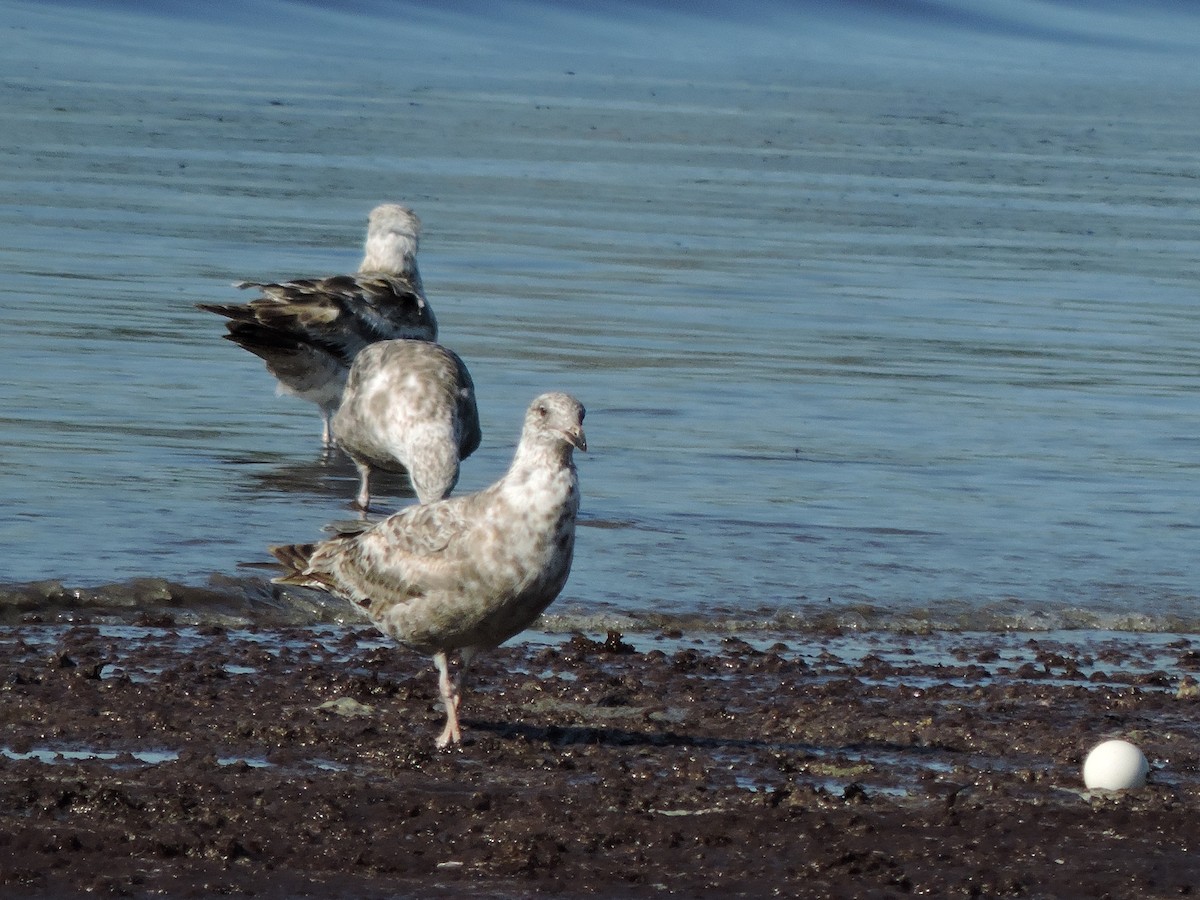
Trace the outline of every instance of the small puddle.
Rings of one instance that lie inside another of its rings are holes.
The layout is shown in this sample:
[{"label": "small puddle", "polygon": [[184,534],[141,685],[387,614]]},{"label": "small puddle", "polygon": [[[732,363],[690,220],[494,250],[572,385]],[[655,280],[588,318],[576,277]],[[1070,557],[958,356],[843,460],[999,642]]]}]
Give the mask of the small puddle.
[{"label": "small puddle", "polygon": [[165,750],[131,751],[109,751],[89,749],[61,749],[37,748],[27,751],[15,751],[10,748],[0,748],[0,756],[13,760],[33,760],[48,764],[94,760],[122,762],[127,759],[143,764],[154,765],[177,760],[179,756],[178,752]]},{"label": "small puddle", "polygon": [[[105,750],[86,748],[52,748],[42,747],[19,751],[3,746],[0,750],[0,758],[16,761],[34,761],[50,765],[89,761],[109,762],[117,766],[124,764],[156,765],[173,762],[179,759],[181,753],[171,750]],[[258,769],[274,768],[275,764],[263,757],[223,756],[216,759],[217,765],[223,767],[241,765]],[[326,759],[315,759],[300,762],[301,766],[308,766],[321,771],[338,772],[349,770],[346,765]]]}]

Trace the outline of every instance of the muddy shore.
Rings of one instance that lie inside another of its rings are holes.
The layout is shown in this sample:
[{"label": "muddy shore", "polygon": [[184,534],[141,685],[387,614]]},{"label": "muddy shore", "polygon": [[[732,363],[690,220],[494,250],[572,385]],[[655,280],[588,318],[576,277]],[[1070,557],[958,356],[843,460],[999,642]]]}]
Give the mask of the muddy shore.
[{"label": "muddy shore", "polygon": [[[1184,636],[903,635],[796,637],[542,635],[481,658],[463,706],[465,746],[441,753],[432,746],[442,718],[429,661],[383,643],[370,628],[180,627],[154,620],[133,626],[27,624],[0,628],[0,892],[5,897],[133,896],[208,897],[600,896],[895,897],[907,896],[1178,897],[1200,886],[1200,726],[1193,673],[1200,665],[1200,641]],[[1085,792],[1078,771],[1087,749],[1106,736],[1135,739],[1152,762],[1148,787],[1118,794]]]}]

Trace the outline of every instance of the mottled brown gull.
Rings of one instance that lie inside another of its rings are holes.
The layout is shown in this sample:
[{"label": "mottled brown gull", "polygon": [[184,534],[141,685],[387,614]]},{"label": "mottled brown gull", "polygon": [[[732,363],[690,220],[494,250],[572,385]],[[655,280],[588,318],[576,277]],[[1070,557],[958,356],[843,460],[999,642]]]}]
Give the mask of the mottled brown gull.
[{"label": "mottled brown gull", "polygon": [[[332,593],[360,606],[381,631],[407,647],[432,655],[439,674],[439,690],[448,718],[436,745],[443,747],[462,741],[457,713],[464,670],[477,652],[496,646],[526,629],[559,594],[568,577],[572,560],[579,492],[573,449],[586,450],[582,404],[565,393],[547,393],[535,399],[526,413],[522,435],[509,470],[498,482],[479,492],[407,508],[359,533],[312,544],[276,546],[270,550],[291,572],[275,582],[313,587]],[[448,655],[457,650],[461,660],[457,679],[450,680]]]},{"label": "mottled brown gull", "polygon": [[263,296],[246,304],[198,304],[199,308],[228,318],[226,338],[263,359],[269,372],[277,379],[279,391],[313,402],[320,408],[323,422],[323,442],[331,443],[330,420],[339,403],[352,360],[365,347],[380,340],[401,339],[437,340],[437,322],[425,298],[416,260],[421,222],[409,208],[398,204],[382,204],[370,212],[364,257],[357,274],[266,283],[242,282],[237,287],[258,289]]},{"label": "mottled brown gull", "polygon": [[370,504],[370,476],[374,470],[407,471],[420,503],[446,498],[458,481],[460,460],[467,458],[480,445],[481,433],[473,382],[461,358],[445,346],[425,341],[397,340],[376,343],[363,349],[354,360],[338,411],[331,422],[335,440],[357,465],[361,486],[355,502],[365,512]]}]

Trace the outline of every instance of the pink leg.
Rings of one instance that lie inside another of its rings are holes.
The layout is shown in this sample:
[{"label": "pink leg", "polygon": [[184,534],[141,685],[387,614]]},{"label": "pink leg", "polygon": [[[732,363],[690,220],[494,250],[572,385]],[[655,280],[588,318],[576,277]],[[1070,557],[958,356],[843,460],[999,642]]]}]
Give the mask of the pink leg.
[{"label": "pink leg", "polygon": [[470,646],[460,649],[460,663],[458,672],[454,681],[454,686],[456,709],[461,702],[462,692],[465,690],[467,669],[477,652],[477,648]]},{"label": "pink leg", "polygon": [[447,714],[446,726],[436,742],[436,746],[441,749],[461,742],[461,734],[458,722],[457,712],[460,698],[456,687],[451,681],[449,674],[447,653],[438,651],[433,658],[439,673],[439,692]]},{"label": "pink leg", "polygon": [[369,508],[370,500],[370,491],[369,487],[370,471],[369,467],[356,461],[356,465],[358,469],[360,477],[360,488],[355,502],[358,508],[365,514]]}]

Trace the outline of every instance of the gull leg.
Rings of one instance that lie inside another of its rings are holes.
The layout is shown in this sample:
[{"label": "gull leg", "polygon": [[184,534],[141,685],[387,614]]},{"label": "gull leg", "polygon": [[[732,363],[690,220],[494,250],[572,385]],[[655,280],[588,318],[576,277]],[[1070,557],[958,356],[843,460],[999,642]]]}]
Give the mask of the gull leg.
[{"label": "gull leg", "polygon": [[323,443],[326,448],[332,448],[334,445],[331,426],[331,411],[321,408],[322,424],[322,439]]},{"label": "gull leg", "polygon": [[462,694],[465,689],[467,681],[466,674],[470,663],[476,655],[478,651],[475,647],[468,646],[461,649],[460,654],[460,666],[454,682],[455,704],[457,709],[461,702]]},{"label": "gull leg", "polygon": [[449,675],[447,653],[440,651],[434,655],[433,659],[439,673],[439,691],[447,716],[445,728],[436,741],[436,746],[441,749],[461,742],[461,734],[458,722],[457,713],[459,698],[456,686],[452,683]]},{"label": "gull leg", "polygon": [[370,467],[363,463],[359,463],[356,459],[355,463],[360,476],[360,488],[355,501],[355,505],[360,509],[365,516],[370,504],[370,490],[369,486],[370,474]]}]

